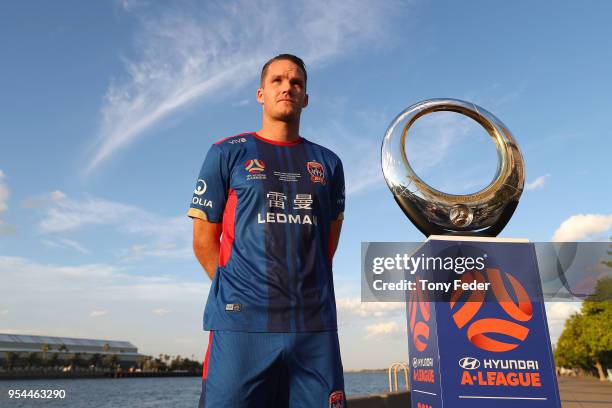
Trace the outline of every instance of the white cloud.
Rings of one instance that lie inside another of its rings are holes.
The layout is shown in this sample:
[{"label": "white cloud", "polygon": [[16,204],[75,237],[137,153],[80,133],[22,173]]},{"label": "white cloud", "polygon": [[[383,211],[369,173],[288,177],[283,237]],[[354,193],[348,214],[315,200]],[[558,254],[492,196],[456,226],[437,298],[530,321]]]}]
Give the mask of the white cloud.
[{"label": "white cloud", "polygon": [[238,106],[244,106],[248,105],[251,101],[248,99],[243,99],[233,105]]},{"label": "white cloud", "polygon": [[60,200],[66,197],[65,193],[61,192],[63,191],[55,190],[50,193],[50,196],[52,200]]},{"label": "white cloud", "polygon": [[0,315],[6,315],[8,314],[8,310],[4,309],[3,309],[1,310],[0,311]]},{"label": "white cloud", "polygon": [[115,202],[90,197],[83,200],[65,199],[52,203],[44,207],[46,214],[44,218],[40,223],[41,231],[49,233],[53,233],[77,230],[86,225],[98,225],[119,224],[123,221],[139,215],[140,210],[138,208]]},{"label": "white cloud", "polygon": [[106,315],[108,314],[108,310],[92,310],[89,316],[93,318],[101,317]]},{"label": "white cloud", "polygon": [[406,3],[349,0],[342,2],[330,2],[318,0],[301,3],[272,3],[268,1],[243,1],[228,3],[203,3],[199,9],[165,9],[160,12],[140,12],[142,31],[137,35],[136,44],[137,55],[126,61],[127,78],[113,81],[107,91],[101,112],[102,120],[87,171],[92,170],[119,149],[127,147],[158,122],[201,98],[225,95],[256,78],[263,62],[275,54],[288,51],[301,56],[311,67],[326,64],[358,48],[385,43],[384,39],[392,39],[391,22],[406,12]]},{"label": "white cloud", "polygon": [[540,176],[531,182],[526,184],[525,187],[526,190],[535,190],[543,188],[545,184],[548,177],[550,177],[550,174],[545,174],[547,175]]},{"label": "white cloud", "polygon": [[383,317],[396,316],[401,314],[405,308],[405,304],[400,302],[363,302],[358,298],[343,298],[337,300],[336,303],[339,314],[353,315],[360,317],[374,317],[378,318]]},{"label": "white cloud", "polygon": [[38,329],[22,329],[6,328],[0,327],[0,333],[7,334],[29,335],[43,335],[46,334],[42,331]]},{"label": "white cloud", "polygon": [[127,260],[138,259],[145,256],[150,257],[160,257],[184,259],[193,257],[190,242],[191,236],[189,219],[183,215],[167,217],[156,214],[135,206],[91,196],[83,198],[73,198],[60,191],[55,191],[25,200],[24,207],[40,210],[44,215],[38,223],[39,231],[50,237],[41,241],[47,246],[72,249],[84,254],[91,254],[90,250],[79,241],[61,236],[70,233],[78,232],[93,226],[110,226],[116,228],[120,233],[150,239],[150,242],[135,244],[117,254]]},{"label": "white cloud", "polygon": [[7,234],[12,234],[16,232],[17,230],[15,226],[11,225],[0,219],[0,235]]},{"label": "white cloud", "polygon": [[552,344],[555,344],[563,330],[565,322],[569,316],[579,311],[581,306],[580,302],[547,302],[545,304],[549,330]]},{"label": "white cloud", "polygon": [[577,214],[579,215],[574,215],[562,222],[558,229],[555,232],[552,238],[552,241],[559,242],[565,242],[578,241],[599,233],[602,233],[612,228],[612,214],[607,215],[599,214]]},{"label": "white cloud", "polygon": [[171,311],[171,310],[163,308],[157,308],[152,311],[152,313],[158,316],[164,316],[172,312]]},{"label": "white cloud", "polygon": [[366,326],[366,338],[375,338],[380,339],[391,336],[396,336],[401,333],[402,329],[398,323],[394,321],[389,321],[370,325]]},{"label": "white cloud", "polygon": [[23,202],[23,207],[33,209],[44,207],[48,206],[48,205],[63,199],[66,197],[66,194],[58,190],[56,190],[51,192],[38,195],[34,197],[29,198]]},{"label": "white cloud", "polygon": [[[39,205],[37,201],[40,197],[26,201],[28,205],[39,209],[44,212],[44,216],[39,223],[39,228],[42,233],[55,235],[70,232],[78,232],[89,226],[112,226],[124,234],[150,238],[152,242],[145,244],[136,244],[119,254],[131,258],[145,256],[184,258],[192,257],[190,242],[190,222],[186,216],[165,217],[155,214],[138,207],[95,197],[89,197],[82,199],[74,199],[62,193],[61,198],[47,201],[46,206]],[[65,238],[54,238],[44,241],[45,245],[71,248],[88,255],[89,250],[77,241]],[[51,197],[48,193],[45,197]]]},{"label": "white cloud", "polygon": [[[346,195],[362,193],[375,187],[386,186],[380,167],[380,149],[372,146],[380,146],[386,127],[397,112],[350,112],[354,115],[349,119],[344,110],[344,100],[330,102],[328,109],[333,110],[337,119],[316,128],[304,128],[304,135],[323,135],[321,142],[339,155],[343,161],[346,183]],[[407,150],[414,153],[409,157],[411,165],[422,176],[448,158],[452,147],[457,145],[463,137],[467,135],[470,129],[469,119],[458,115],[437,114],[425,116],[417,121],[411,129],[416,134],[427,133],[428,137],[412,137],[407,140]],[[353,128],[360,129],[357,133]]]},{"label": "white cloud", "polygon": [[92,253],[80,243],[77,241],[65,238],[59,238],[54,240],[43,240],[41,241],[44,245],[52,247],[61,248],[67,248],[75,250],[80,253],[86,255]]},{"label": "white cloud", "polygon": [[[10,196],[10,190],[6,181],[6,176],[4,172],[0,169],[0,216],[7,211],[8,207],[8,200]],[[0,235],[7,234],[11,234],[15,232],[16,228],[0,218]]]},{"label": "white cloud", "polygon": [[407,152],[416,152],[413,154],[407,153],[407,157],[415,171],[420,168],[420,175],[426,174],[428,169],[432,169],[447,158],[453,145],[457,145],[463,137],[467,135],[473,125],[467,117],[458,114],[446,112],[437,112],[424,116],[416,121],[410,129],[413,135],[425,134],[428,137],[415,137],[407,138],[406,147]]},{"label": "white cloud", "polygon": [[133,244],[129,249],[130,253],[135,254],[142,254],[147,249],[147,245],[141,244]]},{"label": "white cloud", "polygon": [[581,306],[581,302],[545,302],[547,317],[548,321],[557,321],[559,320],[564,322],[568,317],[574,313],[579,311]]},{"label": "white cloud", "polygon": [[[0,325],[14,333],[89,338],[110,338],[128,340],[137,345],[142,353],[156,355],[161,352],[188,355],[201,353],[201,347],[175,347],[174,340],[178,337],[201,337],[200,344],[205,344],[205,335],[198,328],[204,301],[211,284],[202,277],[182,278],[185,274],[178,270],[167,276],[154,276],[146,267],[142,273],[139,266],[131,268],[102,264],[82,264],[64,265],[41,263],[19,257],[0,256],[0,308],[10,310],[9,314],[0,316]],[[172,318],[164,321],[165,330],[160,331],[151,312],[161,306],[165,309],[173,311]],[[89,317],[92,311],[106,311],[113,319]],[[58,315],[68,324],[58,324]],[[0,326],[0,332],[7,331]]]},{"label": "white cloud", "polygon": [[175,341],[175,343],[180,344],[192,345],[193,344],[200,345],[201,347],[201,343],[199,339],[191,338],[176,338]]},{"label": "white cloud", "polygon": [[130,274],[123,268],[106,264],[60,265],[39,263],[20,257],[0,256],[0,274],[2,281],[0,288],[0,299],[8,304],[12,301],[19,302],[29,299],[54,302],[61,299],[68,303],[81,301],[86,302],[96,301],[101,302],[124,301],[131,302],[149,300],[183,300],[190,299],[199,301],[208,290],[209,284],[179,280],[171,276],[151,276]]}]

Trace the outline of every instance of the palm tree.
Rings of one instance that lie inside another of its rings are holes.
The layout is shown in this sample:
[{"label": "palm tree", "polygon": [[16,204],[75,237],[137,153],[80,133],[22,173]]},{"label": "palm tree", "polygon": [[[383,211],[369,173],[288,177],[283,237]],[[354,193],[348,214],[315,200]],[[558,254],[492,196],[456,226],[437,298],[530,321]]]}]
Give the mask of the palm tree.
[{"label": "palm tree", "polygon": [[48,363],[49,367],[50,367],[53,369],[58,363],[59,358],[59,354],[57,353],[52,353],[50,357]]},{"label": "palm tree", "polygon": [[81,354],[79,353],[75,353],[70,357],[69,361],[72,367],[72,370],[74,370],[81,366],[82,364]]},{"label": "palm tree", "polygon": [[89,361],[90,364],[93,365],[94,369],[96,369],[98,365],[102,362],[102,358],[101,354],[97,353],[96,353],[92,355]]},{"label": "palm tree", "polygon": [[144,356],[143,357],[139,357],[137,361],[138,361],[138,368],[140,368],[143,372],[144,370],[144,368],[146,361],[147,363],[148,357]]},{"label": "palm tree", "polygon": [[117,372],[119,368],[119,358],[116,354],[112,354],[114,355],[111,355],[110,360],[114,371]]},{"label": "palm tree", "polygon": [[27,366],[30,371],[33,367],[38,365],[40,361],[38,357],[37,352],[30,352],[26,354],[26,359],[25,359]]},{"label": "palm tree", "polygon": [[42,366],[45,367],[46,367],[47,363],[47,353],[49,352],[50,348],[49,344],[46,343],[41,346],[41,350],[43,354],[42,359]]},{"label": "palm tree", "polygon": [[5,364],[8,371],[12,371],[14,367],[15,367],[18,360],[18,356],[16,353],[12,352],[7,352],[6,355],[6,360]]}]

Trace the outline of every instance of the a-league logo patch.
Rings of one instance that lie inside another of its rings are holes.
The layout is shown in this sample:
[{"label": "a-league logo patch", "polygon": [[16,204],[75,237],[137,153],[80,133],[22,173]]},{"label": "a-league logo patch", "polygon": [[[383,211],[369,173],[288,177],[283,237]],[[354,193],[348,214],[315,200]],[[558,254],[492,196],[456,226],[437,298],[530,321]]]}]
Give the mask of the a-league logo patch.
[{"label": "a-league logo patch", "polygon": [[326,183],[324,175],[324,169],[323,165],[315,161],[309,161],[311,162],[307,162],[307,169],[311,176],[311,181],[317,183],[317,182],[322,184],[325,185]]},{"label": "a-league logo patch", "polygon": [[246,170],[250,173],[260,173],[264,171],[266,166],[265,167],[265,163],[261,160],[255,159],[251,159],[253,160],[247,160],[244,165]]},{"label": "a-league logo patch", "polygon": [[329,399],[329,408],[345,408],[345,401],[344,392],[341,390],[337,391],[335,391],[330,394]]}]

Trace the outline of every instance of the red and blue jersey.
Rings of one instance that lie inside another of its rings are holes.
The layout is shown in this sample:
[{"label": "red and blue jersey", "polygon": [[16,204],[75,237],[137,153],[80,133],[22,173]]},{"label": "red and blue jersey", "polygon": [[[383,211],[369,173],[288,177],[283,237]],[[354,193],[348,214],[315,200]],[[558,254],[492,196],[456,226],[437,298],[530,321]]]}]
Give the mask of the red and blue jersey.
[{"label": "red and blue jersey", "polygon": [[270,141],[253,132],[222,139],[211,147],[205,159],[193,195],[188,215],[216,223],[222,223],[220,262],[212,283],[204,315],[204,329],[259,332],[296,332],[336,330],[337,326],[332,271],[333,244],[330,231],[332,221],[342,219],[344,208],[344,180],[342,162],[333,152],[303,138],[287,143]]}]

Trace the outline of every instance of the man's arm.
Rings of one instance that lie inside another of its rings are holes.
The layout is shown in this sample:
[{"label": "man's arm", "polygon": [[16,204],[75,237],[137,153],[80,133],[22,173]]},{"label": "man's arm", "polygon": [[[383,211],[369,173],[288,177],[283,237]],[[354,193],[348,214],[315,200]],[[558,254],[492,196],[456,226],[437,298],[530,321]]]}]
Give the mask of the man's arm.
[{"label": "man's arm", "polygon": [[330,262],[333,257],[335,253],[338,246],[341,231],[342,223],[342,219],[338,219],[331,222],[330,231]]},{"label": "man's arm", "polygon": [[222,228],[222,223],[213,223],[197,218],[193,218],[193,247],[194,253],[199,262],[205,270],[208,275],[212,280],[219,263],[220,239]]}]

